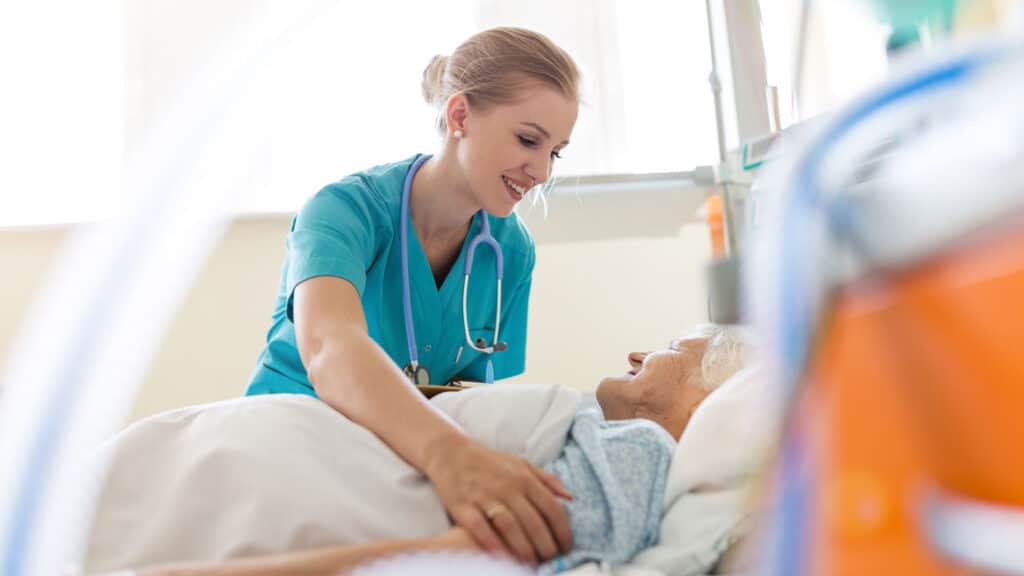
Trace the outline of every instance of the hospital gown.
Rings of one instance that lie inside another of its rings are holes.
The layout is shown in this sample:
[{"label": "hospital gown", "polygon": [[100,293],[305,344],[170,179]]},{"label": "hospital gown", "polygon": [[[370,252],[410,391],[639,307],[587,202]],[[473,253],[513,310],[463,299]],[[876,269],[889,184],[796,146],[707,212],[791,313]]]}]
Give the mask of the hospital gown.
[{"label": "hospital gown", "polygon": [[589,562],[626,563],[640,550],[656,544],[667,477],[675,445],[673,439],[663,428],[648,420],[606,421],[597,409],[587,409],[576,414],[563,453],[544,468],[559,477],[575,499],[564,502],[574,538],[574,546],[571,552],[541,565],[539,574],[553,574]]}]

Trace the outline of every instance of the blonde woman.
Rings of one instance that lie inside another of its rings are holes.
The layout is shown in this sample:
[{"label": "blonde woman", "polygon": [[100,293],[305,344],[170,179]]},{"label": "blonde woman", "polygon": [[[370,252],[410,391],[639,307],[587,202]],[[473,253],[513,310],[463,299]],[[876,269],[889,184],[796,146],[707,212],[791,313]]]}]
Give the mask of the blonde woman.
[{"label": "blonde woman", "polygon": [[373,432],[431,480],[453,521],[486,550],[508,553],[533,564],[570,550],[572,535],[559,498],[571,498],[557,478],[516,457],[498,453],[471,440],[426,401],[413,384],[444,384],[453,380],[488,381],[515,376],[524,370],[528,303],[535,255],[532,237],[513,211],[526,192],[545,182],[572,132],[578,114],[578,70],[570,57],[543,35],[519,28],[494,28],[472,36],[447,57],[436,56],[425,69],[422,87],[425,98],[437,107],[442,143],[433,156],[417,155],[346,177],[315,194],[294,218],[287,239],[287,254],[266,346],[250,381],[246,394],[299,393],[319,397],[343,415]]}]

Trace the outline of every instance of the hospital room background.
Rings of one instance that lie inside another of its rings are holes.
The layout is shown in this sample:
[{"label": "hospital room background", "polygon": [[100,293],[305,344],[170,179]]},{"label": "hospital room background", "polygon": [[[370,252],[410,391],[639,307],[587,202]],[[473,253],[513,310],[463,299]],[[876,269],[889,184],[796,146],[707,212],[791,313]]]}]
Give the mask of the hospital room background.
[{"label": "hospital room background", "polygon": [[[183,95],[194,77],[219,51],[242,50],[276,38],[273,52],[248,55],[267,61],[239,99],[248,109],[232,128],[244,134],[224,148],[246,176],[231,183],[231,225],[202,268],[153,361],[130,418],[134,419],[174,407],[238,396],[243,390],[266,335],[290,217],[324,183],[387,158],[435,148],[431,111],[419,98],[419,76],[430,54],[448,52],[471,31],[498,24],[524,25],[548,34],[582,62],[584,89],[580,122],[545,205],[528,202],[519,211],[536,237],[538,258],[530,310],[527,371],[516,380],[593,388],[602,376],[623,371],[626,351],[654,349],[708,317],[705,271],[711,252],[709,231],[701,211],[705,198],[716,190],[712,171],[719,161],[705,2],[448,1],[440,7],[398,2],[245,2],[118,2],[66,7],[70,16],[59,33],[96,76],[76,79],[73,98],[28,118],[8,108],[11,123],[37,122],[62,137],[46,142],[53,154],[68,153],[60,166],[5,161],[8,182],[31,182],[44,173],[47,185],[29,190],[6,184],[0,207],[0,260],[5,271],[0,302],[0,351],[6,351],[61,242],[73,225],[112,213],[121,157],[141,146]],[[885,74],[884,26],[866,14],[866,2],[827,2],[815,40],[801,112],[807,118],[842,101]],[[767,68],[759,73],[773,88],[782,127],[790,124],[790,72],[798,2],[769,2],[762,10]],[[724,121],[728,149],[770,133],[773,121],[765,96],[748,94],[751,106],[726,97]],[[715,19],[722,44],[729,24],[741,40],[734,53],[763,35],[743,2],[711,3],[712,11],[731,10]],[[31,42],[40,69],[75,66]],[[43,93],[67,94],[65,83],[36,77]],[[76,183],[89,177],[112,185],[84,192]],[[30,17],[47,18],[44,6],[21,9]],[[731,71],[725,67],[719,72],[727,90]],[[4,36],[13,44],[22,34],[12,29]],[[753,69],[734,54],[745,75]],[[719,58],[726,63],[729,48],[721,46]],[[23,141],[12,157],[29,152]],[[393,19],[395,6],[407,16]]]},{"label": "hospital room background", "polygon": [[[266,335],[290,218],[305,199],[325,183],[385,159],[436,148],[432,113],[418,95],[421,70],[432,53],[447,53],[472,30],[502,23],[535,27],[565,45],[582,63],[586,77],[583,117],[556,175],[577,176],[551,190],[546,207],[538,203],[520,208],[537,240],[536,287],[531,301],[527,372],[516,380],[567,384],[591,390],[602,376],[622,371],[627,351],[664,345],[682,329],[706,319],[703,271],[709,252],[708,234],[697,213],[709,188],[693,170],[717,161],[714,108],[707,84],[708,44],[703,4],[679,2],[599,3],[600,10],[587,10],[581,2],[448,2],[443,9],[413,3],[255,2],[247,1],[110,3],[111,8],[73,8],[93,24],[89,39],[103,31],[109,45],[90,42],[83,45],[103,67],[106,81],[77,86],[83,101],[57,113],[105,126],[74,144],[76,161],[52,177],[68,180],[31,195],[4,193],[0,249],[6,273],[0,328],[0,348],[5,351],[65,233],[74,222],[102,216],[114,201],[113,186],[105,193],[77,194],[71,172],[109,178],[119,153],[137,148],[216,51],[293,33],[268,58],[267,68],[242,97],[252,109],[239,123],[254,138],[241,152],[247,175],[234,196],[233,222],[201,273],[152,364],[131,418],[183,405],[240,395]],[[85,120],[79,115],[92,99],[114,98],[123,105],[100,108],[103,119]],[[681,59],[669,73],[657,50],[669,50]],[[319,13],[311,30],[291,31],[310,12]],[[654,38],[645,33],[653,23],[661,27]],[[389,17],[396,5],[407,17]],[[372,45],[372,59],[362,46]]]},{"label": "hospital room background", "polygon": [[[526,371],[515,382],[565,385],[591,392],[603,376],[624,372],[628,351],[657,349],[696,325],[717,319],[712,310],[736,311],[742,305],[730,292],[738,278],[711,276],[710,264],[737,252],[760,226],[759,171],[772,165],[779,136],[800,132],[891,75],[898,40],[871,0],[685,0],[441,0],[434,2],[319,0],[198,0],[76,3],[48,0],[0,7],[0,62],[22,86],[0,98],[0,123],[12,137],[0,138],[0,367],[9,362],[42,294],[73,290],[74,280],[53,288],[54,267],[75,257],[66,243],[91,224],[105,221],[134,203],[124,166],[182,156],[161,174],[199,191],[184,209],[204,214],[203,240],[188,244],[201,265],[195,271],[178,265],[185,286],[167,288],[170,318],[153,320],[165,333],[151,354],[144,350],[144,375],[120,426],[166,410],[241,396],[266,338],[290,220],[303,201],[326,183],[374,164],[437,148],[432,112],[419,97],[420,76],[431,55],[448,52],[472,32],[497,25],[525,26],[548,35],[578,60],[583,75],[582,106],[573,139],[544,194],[529,198],[517,209],[536,239],[537,261],[530,304]],[[954,21],[921,23],[912,42],[921,49],[946,39],[981,37],[1023,15],[1016,0],[962,1]],[[199,158],[184,153],[194,132],[210,137]],[[59,42],[45,42],[31,31],[41,28]],[[145,326],[146,314],[131,320]]]}]

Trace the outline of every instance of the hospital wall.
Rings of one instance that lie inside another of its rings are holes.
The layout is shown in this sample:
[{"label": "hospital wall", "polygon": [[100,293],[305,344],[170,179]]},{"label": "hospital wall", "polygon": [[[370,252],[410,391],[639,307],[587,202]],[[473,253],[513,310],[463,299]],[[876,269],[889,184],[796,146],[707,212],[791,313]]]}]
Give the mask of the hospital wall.
[{"label": "hospital wall", "polygon": [[[619,191],[609,196],[573,195],[550,203],[547,216],[535,209],[526,218],[538,239],[534,289],[530,310],[526,373],[515,381],[566,384],[585,390],[593,389],[603,375],[624,372],[626,352],[660,347],[680,331],[707,318],[703,268],[710,251],[705,225],[695,222],[694,213],[704,191],[690,188],[672,202],[670,211],[664,209],[665,200],[649,192]],[[132,412],[132,419],[175,407],[240,396],[265,338],[278,281],[289,215],[238,217],[207,263],[175,319],[149,371]],[[26,310],[68,231],[63,227],[0,230],[0,268],[6,272],[0,288],[0,361],[5,361]]]}]

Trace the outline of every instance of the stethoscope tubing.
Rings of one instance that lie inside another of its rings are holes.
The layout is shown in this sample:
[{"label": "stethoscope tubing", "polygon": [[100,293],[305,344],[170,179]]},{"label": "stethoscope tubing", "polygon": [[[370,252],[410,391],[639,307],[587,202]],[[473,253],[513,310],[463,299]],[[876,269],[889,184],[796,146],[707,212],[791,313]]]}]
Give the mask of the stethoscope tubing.
[{"label": "stethoscope tubing", "polygon": [[[502,299],[503,255],[500,245],[491,233],[489,220],[485,211],[481,209],[478,213],[480,224],[480,231],[471,240],[468,246],[464,264],[464,279],[462,295],[462,313],[466,342],[472,349],[482,353],[491,354],[505,350],[508,347],[500,343],[499,338]],[[469,330],[468,315],[468,288],[475,252],[480,243],[487,244],[495,254],[496,272],[496,300],[495,323],[493,340],[489,345],[479,346],[473,341]],[[403,305],[403,312],[410,363],[406,372],[413,375],[414,382],[420,367],[418,360],[418,348],[416,343],[412,310],[408,251],[409,211],[409,204],[412,182],[417,171],[432,156],[423,154],[413,162],[406,176],[403,186],[400,213],[400,229]]]},{"label": "stethoscope tubing", "polygon": [[409,199],[413,177],[420,167],[429,159],[431,155],[420,155],[411,166],[404,181],[400,212],[400,218],[401,264],[402,268],[403,312],[407,338],[407,343],[410,361],[414,369],[418,366],[418,352],[413,327],[413,323],[408,255]]}]

